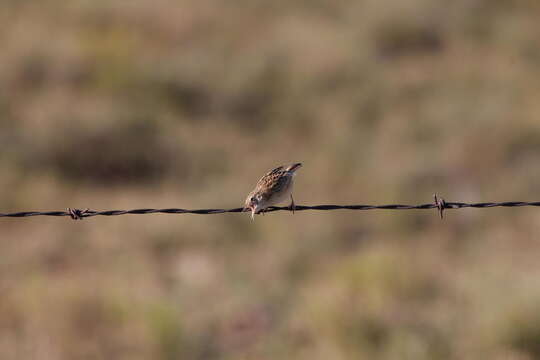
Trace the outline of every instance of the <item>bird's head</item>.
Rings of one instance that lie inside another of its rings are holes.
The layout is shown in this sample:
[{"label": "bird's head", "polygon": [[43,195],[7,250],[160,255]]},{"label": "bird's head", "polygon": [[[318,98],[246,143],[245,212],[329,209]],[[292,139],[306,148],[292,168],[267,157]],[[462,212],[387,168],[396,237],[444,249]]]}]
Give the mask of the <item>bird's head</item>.
[{"label": "bird's head", "polygon": [[263,199],[261,194],[255,193],[251,193],[247,198],[245,204],[244,210],[251,210],[251,215],[252,219],[254,219],[254,215],[257,214],[264,209],[263,204]]}]

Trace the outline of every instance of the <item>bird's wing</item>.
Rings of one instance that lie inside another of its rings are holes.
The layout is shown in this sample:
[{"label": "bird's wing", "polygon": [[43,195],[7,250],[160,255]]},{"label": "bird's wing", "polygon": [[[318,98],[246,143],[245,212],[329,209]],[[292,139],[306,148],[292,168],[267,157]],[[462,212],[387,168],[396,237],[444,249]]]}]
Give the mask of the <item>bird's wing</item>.
[{"label": "bird's wing", "polygon": [[258,188],[259,189],[267,186],[271,178],[272,179],[276,174],[280,174],[278,173],[282,172],[283,166],[280,166],[270,171],[261,178],[258,182],[256,186],[256,188]]},{"label": "bird's wing", "polygon": [[264,199],[268,200],[277,194],[281,193],[289,184],[291,179],[289,173],[284,170],[279,170],[277,171],[273,171],[269,173],[264,177],[260,181],[257,187],[258,191]]},{"label": "bird's wing", "polygon": [[283,166],[280,166],[276,168],[267,173],[263,178],[267,176],[281,172],[283,168]]}]

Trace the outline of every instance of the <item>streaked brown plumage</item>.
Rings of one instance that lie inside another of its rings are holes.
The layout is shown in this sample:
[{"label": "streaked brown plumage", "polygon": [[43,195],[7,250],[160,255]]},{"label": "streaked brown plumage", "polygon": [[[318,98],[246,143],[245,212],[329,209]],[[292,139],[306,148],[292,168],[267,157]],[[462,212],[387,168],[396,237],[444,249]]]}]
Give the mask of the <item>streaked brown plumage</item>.
[{"label": "streaked brown plumage", "polygon": [[267,207],[275,205],[284,201],[290,196],[291,202],[291,207],[294,213],[294,200],[292,196],[293,181],[295,173],[302,165],[301,163],[295,163],[286,167],[280,166],[267,173],[258,182],[255,188],[248,196],[245,203],[245,209],[250,209],[252,214],[252,220],[254,215],[264,211]]}]

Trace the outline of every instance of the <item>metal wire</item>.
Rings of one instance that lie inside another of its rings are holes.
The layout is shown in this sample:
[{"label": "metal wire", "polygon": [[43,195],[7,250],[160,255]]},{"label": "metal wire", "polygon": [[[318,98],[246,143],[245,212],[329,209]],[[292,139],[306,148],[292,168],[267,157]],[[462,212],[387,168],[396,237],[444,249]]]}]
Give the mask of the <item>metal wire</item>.
[{"label": "metal wire", "polygon": [[[392,210],[437,209],[442,219],[443,211],[447,209],[476,208],[507,207],[540,206],[540,201],[536,202],[522,202],[518,201],[504,202],[486,202],[478,203],[446,202],[445,200],[434,195],[435,202],[417,205],[404,205],[400,204],[378,205],[315,205],[311,206],[299,205],[295,206],[294,211],[300,211],[315,210],[319,211],[340,210],[373,210],[377,209]],[[239,208],[225,209],[196,209],[192,210],[176,208],[156,209],[149,208],[126,210],[114,210],[98,211],[87,209],[83,210],[68,208],[67,211],[48,211],[44,212],[36,211],[30,211],[10,213],[0,213],[0,217],[9,218],[15,218],[39,216],[68,216],[75,220],[81,220],[88,217],[101,216],[111,216],[131,214],[194,214],[203,215],[229,213],[238,213],[249,211],[241,207]],[[269,207],[264,212],[287,211],[292,211],[292,207]]]}]

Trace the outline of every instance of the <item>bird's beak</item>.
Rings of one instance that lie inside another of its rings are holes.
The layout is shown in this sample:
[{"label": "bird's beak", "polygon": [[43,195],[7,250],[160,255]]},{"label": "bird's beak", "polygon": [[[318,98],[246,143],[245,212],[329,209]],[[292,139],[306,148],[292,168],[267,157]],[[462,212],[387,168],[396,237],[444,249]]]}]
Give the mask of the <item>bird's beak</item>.
[{"label": "bird's beak", "polygon": [[254,206],[246,206],[245,208],[244,206],[244,211],[246,211],[250,210],[251,212],[251,216],[252,220],[254,220],[255,210],[256,212],[256,207]]}]

